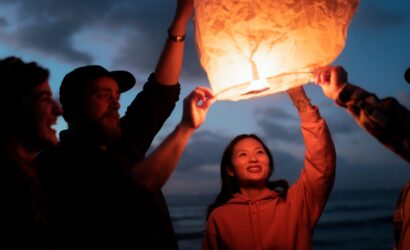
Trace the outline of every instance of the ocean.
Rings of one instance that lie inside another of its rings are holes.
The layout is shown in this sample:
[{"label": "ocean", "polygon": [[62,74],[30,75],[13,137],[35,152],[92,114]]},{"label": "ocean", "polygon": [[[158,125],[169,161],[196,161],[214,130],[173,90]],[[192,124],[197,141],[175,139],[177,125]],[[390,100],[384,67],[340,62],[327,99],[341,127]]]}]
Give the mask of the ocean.
[{"label": "ocean", "polygon": [[[333,191],[333,192],[317,225],[314,231],[313,237],[314,249],[323,250],[332,249],[339,250],[365,250],[392,249],[394,240],[392,218],[393,212],[400,190],[358,190],[354,191]],[[179,245],[181,250],[196,250],[201,248],[202,237],[205,224],[205,213],[207,205],[215,198],[215,195],[167,195],[166,198],[170,211],[173,224],[178,240]]]}]

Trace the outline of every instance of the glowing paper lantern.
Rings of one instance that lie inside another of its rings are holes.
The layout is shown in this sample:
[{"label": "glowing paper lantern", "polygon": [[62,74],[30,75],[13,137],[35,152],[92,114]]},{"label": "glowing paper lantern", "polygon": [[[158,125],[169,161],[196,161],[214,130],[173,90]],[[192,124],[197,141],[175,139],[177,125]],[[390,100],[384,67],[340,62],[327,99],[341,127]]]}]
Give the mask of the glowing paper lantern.
[{"label": "glowing paper lantern", "polygon": [[304,84],[312,80],[314,69],[332,63],[344,48],[348,26],[360,0],[195,0],[195,32],[196,42],[201,64],[207,73],[212,88],[219,100],[237,100],[266,95],[285,90],[292,87]]}]

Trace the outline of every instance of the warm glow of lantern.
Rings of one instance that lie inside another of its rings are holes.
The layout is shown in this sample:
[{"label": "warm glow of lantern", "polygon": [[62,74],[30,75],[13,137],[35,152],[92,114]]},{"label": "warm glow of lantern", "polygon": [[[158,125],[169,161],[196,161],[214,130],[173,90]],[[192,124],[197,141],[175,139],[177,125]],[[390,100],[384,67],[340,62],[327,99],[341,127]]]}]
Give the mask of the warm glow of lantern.
[{"label": "warm glow of lantern", "polygon": [[314,77],[313,72],[316,68],[327,65],[333,62],[344,48],[348,26],[360,0],[298,0],[278,1],[256,0],[194,0],[195,8],[195,30],[196,42],[201,64],[207,73],[212,88],[219,100],[235,100],[246,99],[271,94],[310,82]]}]

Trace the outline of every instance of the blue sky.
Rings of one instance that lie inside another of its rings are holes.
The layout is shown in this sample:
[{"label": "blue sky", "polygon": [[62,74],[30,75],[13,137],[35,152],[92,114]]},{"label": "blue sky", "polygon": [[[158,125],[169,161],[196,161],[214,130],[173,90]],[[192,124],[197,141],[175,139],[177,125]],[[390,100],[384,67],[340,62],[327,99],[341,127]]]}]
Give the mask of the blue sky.
[{"label": "blue sky", "polygon": [[[98,0],[89,1],[25,0],[0,0],[0,57],[15,55],[28,61],[34,60],[51,70],[50,82],[54,93],[58,93],[59,84],[66,73],[76,67],[88,64],[99,64],[110,69],[127,69],[137,77],[137,86],[121,97],[122,113],[142,86],[149,73],[153,70],[166,37],[166,31],[172,19],[175,3],[171,0]],[[224,148],[231,138],[240,133],[255,133],[262,136],[273,152],[276,168],[273,178],[285,178],[293,182],[298,178],[303,163],[304,147],[295,110],[285,92],[261,98],[235,102],[217,102],[210,109],[205,123],[192,138],[175,172],[165,187],[165,193],[215,193],[219,188],[219,161]],[[410,109],[410,86],[403,79],[404,71],[410,66],[410,0],[385,1],[381,0],[362,0],[349,29],[346,47],[334,63],[343,65],[349,73],[349,80],[381,97],[393,96]],[[318,105],[322,115],[328,122],[336,147],[338,157],[335,189],[357,189],[399,188],[410,178],[410,168],[408,164],[383,147],[373,138],[359,128],[349,114],[325,98],[319,87],[309,83],[305,88],[313,104]],[[181,76],[182,92],[181,99],[198,85],[209,86],[196,54],[191,24],[188,32],[184,68]],[[153,148],[170,132],[180,120],[182,101],[180,101],[154,142]],[[65,123],[60,118],[58,130],[65,128]]]}]

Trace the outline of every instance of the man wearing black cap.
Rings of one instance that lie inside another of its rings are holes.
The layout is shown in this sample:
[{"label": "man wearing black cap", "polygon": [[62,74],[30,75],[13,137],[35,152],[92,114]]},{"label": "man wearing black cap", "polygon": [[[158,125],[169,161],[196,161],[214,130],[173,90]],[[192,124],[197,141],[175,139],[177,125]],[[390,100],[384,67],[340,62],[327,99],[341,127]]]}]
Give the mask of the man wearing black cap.
[{"label": "man wearing black cap", "polygon": [[31,164],[40,150],[48,146],[56,144],[57,140],[53,126],[61,112],[60,106],[53,100],[48,81],[49,72],[34,62],[26,63],[14,56],[0,60],[0,81],[3,95],[0,99],[0,116],[2,117],[0,125],[0,199],[1,203],[0,214],[0,249],[52,249],[48,236],[42,189],[38,181],[36,168]]},{"label": "man wearing black cap", "polygon": [[[183,118],[176,128],[152,154],[145,159],[145,154],[155,136],[173,110],[179,95],[180,87],[177,83],[181,69],[185,30],[193,9],[193,0],[179,0],[176,16],[168,32],[168,39],[155,71],[127,110],[125,116],[120,119],[118,114],[120,93],[129,90],[135,83],[134,77],[126,71],[110,71],[100,66],[94,65],[77,68],[66,75],[60,88],[60,99],[69,128],[61,133],[59,145],[42,153],[37,160],[41,178],[48,197],[47,207],[49,211],[55,249],[178,249],[166,204],[161,192],[162,187],[173,171],[180,156],[193,131],[202,124],[209,106],[213,102],[211,90],[197,87],[185,100]],[[200,100],[202,105],[196,105]]]},{"label": "man wearing black cap", "polygon": [[[324,93],[327,97],[335,101],[338,105],[347,109],[352,115],[358,124],[388,148],[394,152],[410,164],[410,111],[395,99],[391,97],[380,99],[375,95],[363,89],[348,82],[347,72],[340,66],[329,66],[318,70],[316,82],[321,86]],[[408,182],[402,190],[401,194],[397,203],[394,215],[395,231],[395,249],[404,250],[410,249],[410,182]],[[410,77],[410,69],[408,69],[404,75],[407,82]]]}]

